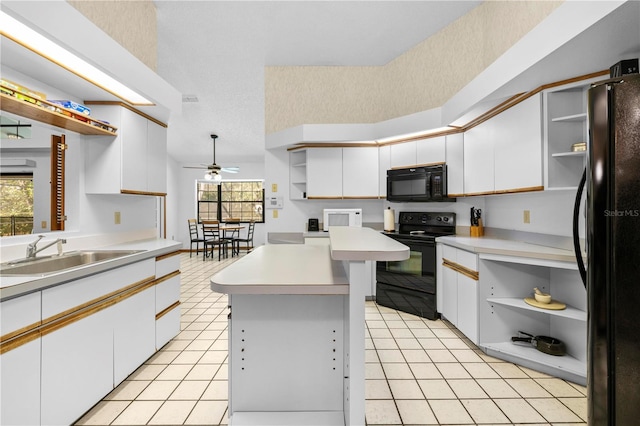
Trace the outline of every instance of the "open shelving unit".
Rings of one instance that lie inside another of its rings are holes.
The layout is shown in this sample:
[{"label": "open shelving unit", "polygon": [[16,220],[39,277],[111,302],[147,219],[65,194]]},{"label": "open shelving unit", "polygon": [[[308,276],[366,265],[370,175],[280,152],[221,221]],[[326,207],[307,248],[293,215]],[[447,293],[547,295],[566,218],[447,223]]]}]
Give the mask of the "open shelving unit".
[{"label": "open shelving unit", "polygon": [[[480,330],[479,345],[487,354],[584,385],[586,384],[587,318],[587,300],[586,293],[575,264],[571,262],[547,262],[539,261],[535,264],[528,264],[526,259],[507,261],[480,257],[479,301],[479,318]],[[542,335],[557,338],[565,343],[568,352],[562,356],[554,356],[538,351],[533,345],[520,342],[512,342],[511,337],[518,335],[520,331],[534,335]],[[551,294],[553,298],[566,304],[566,308],[562,310],[543,309],[527,304],[523,298],[532,296],[534,287]]]},{"label": "open shelving unit", "polygon": [[586,164],[586,151],[571,151],[571,146],[576,143],[588,142],[588,90],[593,83],[604,79],[606,77],[601,76],[574,82],[568,84],[547,89],[543,92],[544,158],[544,177],[546,190],[576,190]]},{"label": "open shelving unit", "polygon": [[295,200],[302,200],[306,199],[307,187],[307,161],[306,150],[303,149],[299,150],[294,150],[289,152],[289,166],[290,174],[289,178],[290,182],[290,199]]}]

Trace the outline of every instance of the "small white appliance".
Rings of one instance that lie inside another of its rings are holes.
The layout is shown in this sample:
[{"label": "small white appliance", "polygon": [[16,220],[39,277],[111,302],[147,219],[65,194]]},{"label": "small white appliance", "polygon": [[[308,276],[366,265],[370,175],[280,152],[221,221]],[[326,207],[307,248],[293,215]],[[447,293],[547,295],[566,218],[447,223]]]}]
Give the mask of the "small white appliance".
[{"label": "small white appliance", "polygon": [[330,226],[343,226],[362,227],[362,208],[346,208],[342,209],[338,208],[332,208],[330,209],[323,209],[323,231],[328,231]]}]

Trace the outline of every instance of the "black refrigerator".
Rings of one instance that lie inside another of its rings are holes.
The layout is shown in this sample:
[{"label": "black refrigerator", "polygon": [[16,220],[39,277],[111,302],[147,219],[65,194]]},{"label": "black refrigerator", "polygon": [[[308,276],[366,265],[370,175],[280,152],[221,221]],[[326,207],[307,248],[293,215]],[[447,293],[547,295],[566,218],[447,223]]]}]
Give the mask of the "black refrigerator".
[{"label": "black refrigerator", "polygon": [[[588,300],[588,353],[587,376],[588,398],[588,425],[631,425],[640,423],[640,75],[632,74],[595,83],[588,91],[589,142],[586,171],[582,184],[586,178],[587,198],[586,240],[587,268],[582,264],[582,256],[577,256],[581,274],[586,284]],[[574,240],[577,240],[577,217],[582,189],[581,184],[574,212]]]}]

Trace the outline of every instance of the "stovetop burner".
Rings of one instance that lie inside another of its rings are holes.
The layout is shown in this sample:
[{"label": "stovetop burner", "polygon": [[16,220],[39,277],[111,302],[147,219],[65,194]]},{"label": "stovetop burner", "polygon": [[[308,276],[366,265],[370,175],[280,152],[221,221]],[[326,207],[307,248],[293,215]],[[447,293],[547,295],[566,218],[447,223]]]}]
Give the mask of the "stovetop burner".
[{"label": "stovetop burner", "polygon": [[433,239],[438,236],[455,235],[455,228],[456,214],[451,212],[400,212],[398,221],[399,223],[399,228],[397,233],[386,233],[390,236],[398,236],[415,239]]}]

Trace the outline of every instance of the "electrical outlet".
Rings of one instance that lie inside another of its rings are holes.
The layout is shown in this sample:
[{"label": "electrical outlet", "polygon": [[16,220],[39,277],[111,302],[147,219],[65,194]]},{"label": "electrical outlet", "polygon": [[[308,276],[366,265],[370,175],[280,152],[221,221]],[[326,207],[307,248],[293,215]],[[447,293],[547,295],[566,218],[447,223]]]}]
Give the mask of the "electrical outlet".
[{"label": "electrical outlet", "polygon": [[114,224],[118,225],[121,224],[121,212],[117,211],[115,212],[114,213]]},{"label": "electrical outlet", "polygon": [[523,217],[523,221],[525,224],[529,224],[530,222],[530,210],[524,210]]},{"label": "electrical outlet", "polygon": [[46,229],[47,227],[47,221],[41,221],[41,228]]},{"label": "electrical outlet", "polygon": [[272,186],[272,192],[275,193],[276,193],[278,189],[278,185],[275,183],[273,183]]},{"label": "electrical outlet", "polygon": [[274,218],[278,218],[278,210],[274,210],[276,209],[272,210],[272,217]]}]

